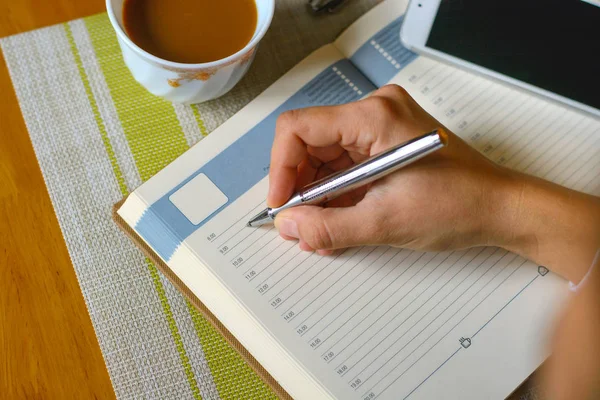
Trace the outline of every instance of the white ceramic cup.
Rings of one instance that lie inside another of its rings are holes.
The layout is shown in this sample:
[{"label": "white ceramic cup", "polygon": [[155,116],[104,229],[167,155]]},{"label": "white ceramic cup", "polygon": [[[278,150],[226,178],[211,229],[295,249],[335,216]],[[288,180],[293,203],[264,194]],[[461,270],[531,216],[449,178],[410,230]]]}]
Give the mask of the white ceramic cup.
[{"label": "white ceramic cup", "polygon": [[112,25],[115,29],[124,60],[135,79],[153,94],[174,102],[186,104],[198,103],[217,98],[228,92],[238,83],[248,70],[254,57],[258,44],[268,29],[274,13],[275,0],[255,0],[258,14],[257,27],[251,40],[245,47],[233,55],[213,62],[194,64],[179,63],[161,59],[147,52],[135,44],[126,34],[123,22],[123,4],[125,0],[106,0],[107,12]]}]

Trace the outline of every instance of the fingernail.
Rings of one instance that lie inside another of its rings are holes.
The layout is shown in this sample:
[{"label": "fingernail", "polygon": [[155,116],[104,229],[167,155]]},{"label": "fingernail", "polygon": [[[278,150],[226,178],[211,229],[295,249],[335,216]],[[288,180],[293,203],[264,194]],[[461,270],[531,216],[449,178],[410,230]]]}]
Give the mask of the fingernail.
[{"label": "fingernail", "polygon": [[280,233],[287,236],[292,237],[299,240],[299,233],[297,224],[294,220],[286,218],[282,218],[281,221],[276,221],[278,222],[277,227]]},{"label": "fingernail", "polygon": [[307,244],[307,243],[300,239],[299,246],[302,251],[312,252],[315,250]]},{"label": "fingernail", "polygon": [[329,256],[333,254],[333,250],[317,250],[317,254],[318,254],[322,256]]}]

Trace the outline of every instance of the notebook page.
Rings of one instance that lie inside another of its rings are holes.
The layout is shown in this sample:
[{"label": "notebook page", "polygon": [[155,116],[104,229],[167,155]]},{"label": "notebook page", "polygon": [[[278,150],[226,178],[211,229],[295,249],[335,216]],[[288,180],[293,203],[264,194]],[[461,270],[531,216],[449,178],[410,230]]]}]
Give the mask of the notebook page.
[{"label": "notebook page", "polygon": [[594,117],[547,101],[515,89],[466,72],[436,61],[421,57],[390,81],[404,86],[418,102],[441,122],[489,158],[504,166],[546,179],[576,190],[600,196],[600,121]]},{"label": "notebook page", "polygon": [[[330,257],[300,252],[295,244],[281,240],[272,228],[261,228],[250,234],[240,222],[223,227],[216,221],[208,236],[193,235],[188,242],[206,261],[254,315],[297,360],[308,371],[337,398],[357,399],[372,398],[427,398],[414,391],[429,379],[432,384],[440,383],[449,398],[502,397],[511,392],[544,358],[543,347],[544,337],[537,336],[546,329],[564,282],[502,249],[482,248],[462,252],[435,254],[421,253],[382,247],[369,247],[350,249]],[[513,368],[516,378],[498,379],[498,374],[485,368],[488,364],[486,353],[494,346],[494,356],[505,367]],[[458,368],[446,370],[433,380],[429,378],[453,357]],[[519,331],[505,331],[500,339],[492,331],[507,326],[522,327]],[[447,388],[456,384],[463,373],[472,376],[452,391]],[[240,204],[242,222],[259,208],[246,212]],[[213,249],[205,244],[214,233],[216,242]]]},{"label": "notebook page", "polygon": [[[349,249],[330,257],[301,252],[295,243],[281,240],[274,228],[248,229],[244,223],[262,208],[268,182],[263,180],[186,241],[278,341],[293,355],[296,360],[336,397],[361,399],[430,398],[441,391],[449,398],[500,398],[507,395],[546,358],[546,337],[554,312],[564,293],[565,283],[546,270],[500,249],[482,248],[450,253],[422,253],[383,247],[365,247]],[[445,124],[499,162],[581,189],[586,187],[598,192],[600,148],[598,121],[531,96],[424,58],[418,58],[397,74],[392,81],[402,84]],[[564,150],[585,142],[572,156],[565,156]]]},{"label": "notebook page", "polygon": [[[169,256],[160,248],[156,249],[192,290],[286,388],[307,373],[333,397],[347,399],[431,398],[442,393],[448,398],[501,398],[511,392],[546,356],[545,335],[565,287],[564,282],[544,269],[500,249],[482,248],[450,253],[421,253],[383,247],[352,248],[329,257],[301,252],[293,242],[282,241],[272,227],[245,228],[246,220],[263,208],[268,184],[264,177],[237,195],[227,188],[243,170],[228,176],[226,165],[221,165],[191,181],[180,189],[186,191],[182,197],[173,192],[155,211],[164,219],[173,211],[166,203],[188,210],[186,216],[196,227]],[[502,163],[584,187],[590,192],[598,191],[598,141],[577,137],[588,145],[566,158],[557,146],[576,146],[563,141],[573,123],[591,136],[597,121],[429,60],[414,57],[391,76],[372,76],[386,83],[388,79],[403,85],[431,112],[447,126]],[[234,308],[224,296],[211,298],[209,287],[203,285],[207,268],[272,339],[285,349],[299,368],[297,374],[281,373],[283,366],[269,360],[270,347],[259,348],[249,337],[257,331],[232,317]],[[327,67],[307,92],[325,102],[370,90],[364,81],[355,91],[357,78],[344,63]],[[161,178],[143,186],[146,201],[153,192],[163,192],[181,180],[181,171],[196,162],[191,155],[176,166],[167,168]],[[277,83],[271,91],[284,98],[296,92],[293,73]],[[231,161],[244,152],[219,148],[216,139],[202,144],[202,152],[223,154]],[[266,112],[256,108],[244,110],[237,116],[238,125]],[[198,211],[204,197],[210,198],[217,212]],[[268,155],[260,154],[252,162],[268,167]],[[168,231],[162,243],[173,241]],[[225,129],[211,135],[228,134]],[[196,159],[207,156],[197,152]]]},{"label": "notebook page", "polygon": [[[336,397],[361,399],[430,398],[441,391],[450,398],[500,398],[507,395],[541,363],[546,355],[546,337],[553,314],[564,293],[565,283],[544,269],[500,249],[483,248],[451,253],[433,254],[379,247],[351,248],[328,258],[301,252],[294,243],[281,240],[272,226],[251,230],[243,226],[246,220],[262,209],[268,182],[262,181],[244,195],[242,203],[232,205],[226,218],[214,218],[201,233],[192,235],[187,242],[211,266],[221,265],[228,274],[223,279],[252,312],[297,360]],[[589,192],[598,192],[600,149],[598,121],[531,96],[430,60],[418,57],[391,80],[403,85],[431,112],[449,127],[498,162]],[[572,148],[577,151],[569,157],[563,150]]]}]

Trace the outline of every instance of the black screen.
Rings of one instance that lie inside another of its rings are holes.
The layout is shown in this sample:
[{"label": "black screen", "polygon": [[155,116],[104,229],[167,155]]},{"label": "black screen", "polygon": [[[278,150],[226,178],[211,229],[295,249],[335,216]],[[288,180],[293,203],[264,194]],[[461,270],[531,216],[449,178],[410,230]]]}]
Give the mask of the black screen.
[{"label": "black screen", "polygon": [[427,42],[428,47],[435,49],[593,107],[600,109],[600,7],[581,0],[442,0]]}]

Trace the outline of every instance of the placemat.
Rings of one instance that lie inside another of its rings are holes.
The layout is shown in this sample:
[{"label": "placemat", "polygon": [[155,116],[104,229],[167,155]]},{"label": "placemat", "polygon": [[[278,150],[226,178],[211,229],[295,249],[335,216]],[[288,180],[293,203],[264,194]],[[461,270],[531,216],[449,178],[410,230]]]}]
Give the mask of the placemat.
[{"label": "placemat", "polygon": [[273,24],[262,42],[251,70],[234,90],[218,100],[194,106],[175,105],[151,95],[136,83],[123,63],[114,32],[105,13],[6,38],[0,42],[35,151],[116,393],[118,398],[270,399],[276,396],[212,326],[126,237],[111,220],[111,207],[117,202],[218,126],[309,53],[332,40],[355,19],[379,1],[375,0],[351,1],[338,13],[315,18],[306,11],[306,0],[278,1]]},{"label": "placemat", "polygon": [[306,0],[278,1],[272,26],[260,45],[254,64],[245,79],[229,94],[215,101],[191,107],[172,104],[149,94],[132,77],[123,62],[114,32],[105,13],[6,38],[0,41],[28,130],[85,299],[116,395],[120,398],[270,399],[276,397],[214,328],[191,305],[117,227],[111,219],[112,206],[219,125],[315,49],[334,40],[341,31],[375,4],[376,0],[351,1],[338,13],[314,17],[307,12]]}]

